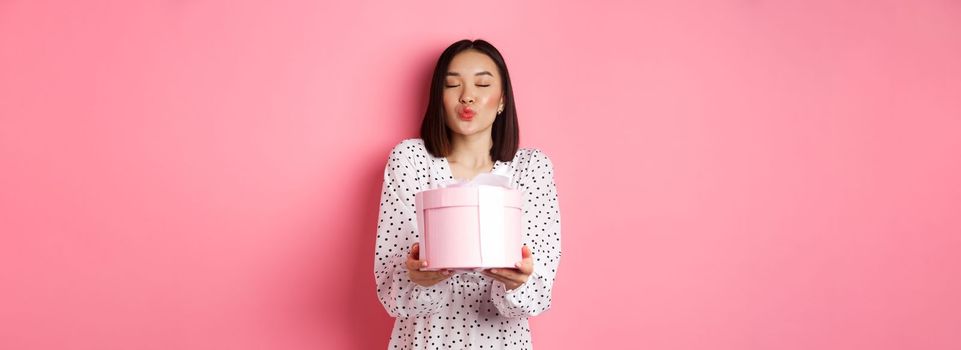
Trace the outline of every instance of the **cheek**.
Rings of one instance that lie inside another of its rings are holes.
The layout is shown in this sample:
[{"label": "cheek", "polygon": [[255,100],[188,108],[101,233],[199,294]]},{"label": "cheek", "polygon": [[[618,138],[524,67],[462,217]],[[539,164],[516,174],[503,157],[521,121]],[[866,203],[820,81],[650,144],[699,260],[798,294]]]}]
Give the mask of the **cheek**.
[{"label": "cheek", "polygon": [[453,94],[445,94],[443,98],[443,104],[446,110],[451,110],[456,107],[459,103],[458,99],[457,97],[452,95]]},{"label": "cheek", "polygon": [[496,108],[499,106],[500,100],[500,96],[499,98],[500,93],[494,93],[489,97],[485,106],[490,107]]}]

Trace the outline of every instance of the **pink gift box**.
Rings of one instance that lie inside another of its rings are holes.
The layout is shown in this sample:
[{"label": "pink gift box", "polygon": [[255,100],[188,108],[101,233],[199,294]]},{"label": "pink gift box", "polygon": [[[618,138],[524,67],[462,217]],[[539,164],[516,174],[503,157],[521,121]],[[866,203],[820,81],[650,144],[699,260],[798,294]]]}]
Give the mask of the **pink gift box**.
[{"label": "pink gift box", "polygon": [[428,266],[421,270],[453,269],[458,270],[476,270],[502,267],[513,268],[515,263],[521,260],[521,235],[522,195],[519,190],[487,185],[440,188],[419,192],[415,196],[418,229],[420,233],[420,259],[428,261]]}]

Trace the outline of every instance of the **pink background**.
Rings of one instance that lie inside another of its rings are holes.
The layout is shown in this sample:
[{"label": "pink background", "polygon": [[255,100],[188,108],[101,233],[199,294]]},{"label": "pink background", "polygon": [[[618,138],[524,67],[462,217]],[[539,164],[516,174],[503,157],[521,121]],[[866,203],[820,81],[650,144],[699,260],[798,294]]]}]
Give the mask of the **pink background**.
[{"label": "pink background", "polygon": [[555,163],[564,227],[564,253],[551,311],[532,319],[535,343],[541,349],[960,349],[961,345],[961,5],[958,1],[661,1],[657,2],[427,1],[70,1],[0,0],[0,349],[384,349],[392,322],[375,298],[372,261],[381,176],[389,149],[403,138],[416,137],[431,69],[442,48],[461,38],[485,38],[507,57],[519,103],[523,145],[542,148]]}]

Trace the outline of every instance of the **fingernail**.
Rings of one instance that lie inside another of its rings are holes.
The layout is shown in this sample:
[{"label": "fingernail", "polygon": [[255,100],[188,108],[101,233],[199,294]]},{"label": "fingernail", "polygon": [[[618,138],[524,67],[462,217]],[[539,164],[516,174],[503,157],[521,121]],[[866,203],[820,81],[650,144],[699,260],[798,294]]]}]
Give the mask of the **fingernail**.
[{"label": "fingernail", "polygon": [[495,269],[491,269],[490,272],[493,273],[498,273],[498,270]]},{"label": "fingernail", "polygon": [[422,264],[422,266],[426,267],[428,265],[427,262],[428,261],[423,261]]},{"label": "fingernail", "polygon": [[449,270],[445,270],[441,273],[446,276],[450,274],[450,271]]}]

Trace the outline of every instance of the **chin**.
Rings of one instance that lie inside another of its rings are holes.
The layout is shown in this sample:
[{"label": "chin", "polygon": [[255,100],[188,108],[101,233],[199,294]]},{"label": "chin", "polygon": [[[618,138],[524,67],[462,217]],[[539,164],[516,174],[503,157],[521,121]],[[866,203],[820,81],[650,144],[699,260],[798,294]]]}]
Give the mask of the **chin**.
[{"label": "chin", "polygon": [[476,123],[478,123],[476,119],[471,122],[464,122],[458,118],[447,121],[447,127],[453,132],[459,134],[467,135],[476,133],[492,126],[491,125],[481,126]]},{"label": "chin", "polygon": [[460,128],[451,128],[451,133],[456,134],[464,136],[469,136],[478,133],[482,131],[482,129],[476,129],[472,128],[468,129]]}]

